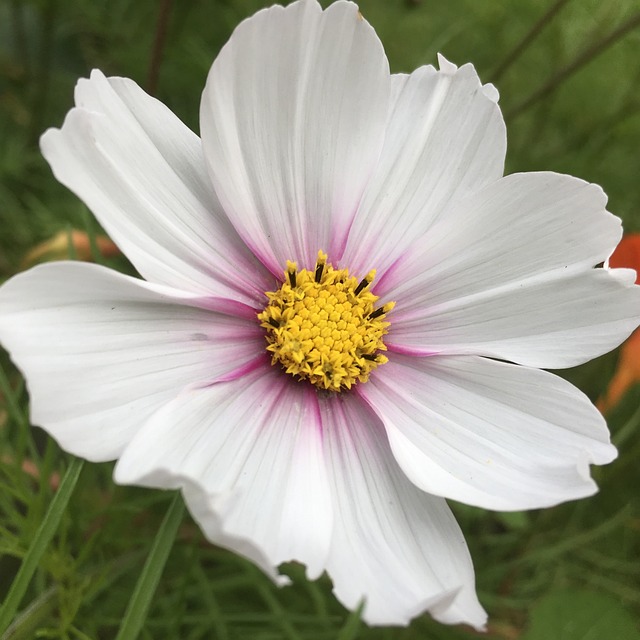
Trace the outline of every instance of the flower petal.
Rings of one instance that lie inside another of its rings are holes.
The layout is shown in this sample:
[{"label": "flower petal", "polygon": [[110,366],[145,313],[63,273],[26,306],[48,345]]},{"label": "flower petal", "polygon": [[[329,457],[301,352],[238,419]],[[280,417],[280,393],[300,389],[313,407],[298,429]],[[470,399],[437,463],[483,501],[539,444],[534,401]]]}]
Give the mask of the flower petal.
[{"label": "flower petal", "polygon": [[[31,419],[51,434],[65,450],[94,461],[115,459],[141,426],[146,418],[185,387],[232,376],[234,371],[245,367],[264,352],[262,332],[255,320],[220,314],[202,307],[207,301],[125,276],[96,265],[60,262],[37,267],[12,279],[0,288],[0,339],[27,380],[31,398]],[[228,311],[235,313],[240,305],[231,305]]]},{"label": "flower petal", "polygon": [[247,544],[274,567],[289,559],[306,562],[309,578],[318,577],[323,570],[329,546],[332,520],[328,486],[322,455],[322,433],[314,390],[310,385],[300,385],[266,363],[243,378],[205,388],[185,391],[151,417],[123,453],[115,469],[116,482],[164,488],[193,487],[184,494],[194,515],[211,540],[243,554]]},{"label": "flower petal", "polygon": [[593,270],[592,266],[607,259],[620,237],[620,221],[605,210],[606,197],[600,188],[568,176],[548,173],[509,175],[449,210],[379,284],[375,294],[397,301],[387,342],[389,348],[412,353],[469,353],[509,360],[536,367],[566,367],[582,363],[613,348],[636,327],[640,313],[640,293],[626,271]]},{"label": "flower petal", "polygon": [[376,164],[383,138],[389,98],[389,70],[381,43],[354,3],[338,1],[323,12],[316,0],[302,0],[285,7],[276,6],[262,11],[240,24],[211,67],[201,106],[201,124],[204,152],[215,189],[239,234],[274,274],[280,275],[287,260],[299,260],[301,267],[313,268],[319,248],[333,256],[342,254],[347,233],[366,184]]},{"label": "flower petal", "polygon": [[380,275],[402,255],[406,248],[430,228],[450,203],[502,177],[506,150],[505,125],[494,95],[489,97],[483,87],[473,66],[469,64],[459,68],[441,58],[439,72],[430,66],[421,67],[409,76],[392,77],[393,94],[398,95],[390,114],[385,142],[377,169],[370,181],[350,232],[343,263],[356,273],[366,273],[375,267]]},{"label": "flower petal", "polygon": [[609,435],[602,416],[581,392],[564,380],[547,372],[477,357],[438,357],[413,358],[395,354],[359,391],[384,422],[394,455],[409,478],[420,488],[431,493],[481,507],[502,510],[516,510],[545,507],[593,494],[598,490],[589,475],[589,463],[604,464],[616,458],[616,450],[609,442]]},{"label": "flower petal", "polygon": [[199,293],[227,297],[245,302],[260,299],[272,280],[240,239],[224,214],[207,177],[200,139],[162,104],[149,96],[132,81],[121,78],[106,78],[98,71],[93,71],[90,80],[81,79],[76,88],[76,108],[69,112],[61,129],[50,129],[42,136],[41,147],[57,178],[86,203],[112,238],[147,280]]},{"label": "flower petal", "polygon": [[363,617],[371,624],[404,623],[427,608],[442,622],[467,622],[481,628],[486,617],[475,596],[472,565],[461,533],[444,500],[420,492],[406,478],[394,460],[379,419],[355,396],[322,398],[308,385],[299,385],[266,364],[241,379],[186,391],[152,416],[123,453],[115,469],[116,482],[166,488],[182,488],[190,510],[211,541],[249,557],[273,576],[273,567],[289,559],[306,563],[309,577],[318,577],[326,567],[334,581],[336,595],[347,607],[356,608],[363,597],[368,598]]},{"label": "flower petal", "polygon": [[452,624],[464,622],[481,629],[487,618],[475,595],[473,568],[463,536],[444,499],[423,493],[410,483],[393,458],[382,424],[356,395],[320,399],[334,508],[334,531],[327,569],[333,581],[335,594],[348,608],[355,609],[364,598],[363,619],[370,624],[407,624],[411,618],[427,610],[439,621]]},{"label": "flower petal", "polygon": [[243,538],[226,531],[225,526],[224,513],[217,512],[214,507],[216,501],[216,497],[208,493],[197,483],[192,481],[185,477],[182,481],[182,493],[189,511],[209,541],[218,546],[231,550],[253,562],[277,584],[282,586],[290,584],[289,577],[278,574],[278,567],[274,566],[261,547],[248,538]]}]

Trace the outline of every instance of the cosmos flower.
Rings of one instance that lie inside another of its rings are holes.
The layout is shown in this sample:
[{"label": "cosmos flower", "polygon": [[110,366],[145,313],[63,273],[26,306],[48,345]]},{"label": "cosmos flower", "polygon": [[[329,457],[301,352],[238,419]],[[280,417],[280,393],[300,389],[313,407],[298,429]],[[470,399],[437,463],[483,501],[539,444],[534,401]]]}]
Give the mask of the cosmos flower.
[{"label": "cosmos flower", "polygon": [[600,268],[621,237],[620,221],[605,210],[606,198],[600,187],[554,172],[503,176],[506,137],[495,88],[481,84],[472,65],[457,67],[443,59],[407,75],[391,75],[381,42],[353,4],[339,1],[324,11],[314,0],[263,10],[239,25],[211,68],[201,102],[201,139],[132,81],[95,72],[76,85],[75,102],[61,129],[46,131],[40,146],[56,177],[87,204],[144,280],[95,265],[64,262],[39,266],[8,281],[0,291],[0,337],[26,378],[31,398],[31,417],[70,452],[93,461],[115,460],[116,482],[182,490],[189,509],[210,540],[247,556],[278,580],[277,565],[290,559],[305,563],[310,579],[328,571],[338,600],[353,609],[364,599],[363,618],[371,624],[403,624],[427,609],[438,621],[483,626],[487,617],[476,597],[471,559],[445,498],[490,509],[515,510],[544,507],[595,493],[588,465],[609,463],[616,455],[602,417],[578,389],[540,368],[571,367],[612,349],[631,333],[639,320],[640,300],[631,270]]}]

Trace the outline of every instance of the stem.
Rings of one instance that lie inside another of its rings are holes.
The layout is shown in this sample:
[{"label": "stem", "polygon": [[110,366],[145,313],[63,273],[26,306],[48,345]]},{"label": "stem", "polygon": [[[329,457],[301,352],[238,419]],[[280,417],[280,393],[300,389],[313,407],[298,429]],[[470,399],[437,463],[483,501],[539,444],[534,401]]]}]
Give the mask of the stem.
[{"label": "stem", "polygon": [[24,5],[17,0],[12,0],[11,5],[11,13],[12,29],[14,38],[16,53],[16,58],[21,61],[27,79],[30,73],[30,62],[29,49],[27,43],[27,39],[24,14]]},{"label": "stem", "polygon": [[155,94],[158,83],[159,73],[166,36],[169,18],[172,6],[172,0],[163,0],[160,7],[151,57],[147,78],[146,89],[151,95]]},{"label": "stem", "polygon": [[142,572],[139,577],[117,635],[116,640],[135,640],[139,635],[171,549],[184,512],[184,507],[180,493],[177,491],[154,540]]},{"label": "stem", "polygon": [[523,38],[505,58],[492,75],[488,81],[496,83],[499,79],[544,29],[545,27],[549,25],[555,16],[570,0],[556,0],[555,4],[535,23]]},{"label": "stem", "polygon": [[505,115],[507,120],[514,118],[553,92],[569,77],[625,35],[640,25],[640,12],[638,12],[601,40],[585,50],[570,63],[553,76],[541,87]]},{"label": "stem", "polygon": [[39,626],[44,623],[48,619],[50,620],[56,605],[55,598],[58,594],[58,586],[54,585],[43,592],[21,612],[17,615],[2,637],[2,640],[26,640],[33,638]]},{"label": "stem", "polygon": [[4,633],[12,621],[45,550],[56,531],[72,494],[83,466],[83,460],[73,457],[66,472],[43,520],[39,527],[16,576],[12,583],[8,594],[0,610],[0,635]]},{"label": "stem", "polygon": [[350,613],[344,625],[337,636],[337,640],[355,640],[358,636],[361,625],[361,615],[364,607],[364,603],[362,600],[357,608]]},{"label": "stem", "polygon": [[42,21],[40,37],[40,44],[34,77],[35,81],[35,89],[32,97],[33,101],[32,108],[33,117],[30,126],[30,132],[29,137],[32,143],[35,144],[41,132],[43,119],[47,105],[49,95],[53,45],[54,41],[54,25],[57,9],[57,0],[46,0],[41,19]]}]

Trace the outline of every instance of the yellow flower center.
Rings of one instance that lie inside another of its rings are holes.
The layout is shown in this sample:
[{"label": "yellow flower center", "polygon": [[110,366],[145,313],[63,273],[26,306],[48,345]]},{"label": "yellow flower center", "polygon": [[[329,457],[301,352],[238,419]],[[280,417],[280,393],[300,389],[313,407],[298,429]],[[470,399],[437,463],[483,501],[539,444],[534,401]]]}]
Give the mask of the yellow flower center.
[{"label": "yellow flower center", "polygon": [[319,388],[334,391],[348,389],[357,382],[366,382],[371,371],[388,360],[380,351],[386,351],[383,338],[390,323],[384,320],[385,316],[394,306],[393,302],[374,308],[378,298],[368,290],[376,273],[372,271],[360,281],[350,275],[347,269],[334,269],[327,261],[327,255],[319,250],[315,271],[297,270],[296,263],[288,261],[283,283],[278,291],[266,293],[269,303],[258,317],[266,331],[267,348],[272,354],[272,364],[279,363],[287,373],[310,382]]}]

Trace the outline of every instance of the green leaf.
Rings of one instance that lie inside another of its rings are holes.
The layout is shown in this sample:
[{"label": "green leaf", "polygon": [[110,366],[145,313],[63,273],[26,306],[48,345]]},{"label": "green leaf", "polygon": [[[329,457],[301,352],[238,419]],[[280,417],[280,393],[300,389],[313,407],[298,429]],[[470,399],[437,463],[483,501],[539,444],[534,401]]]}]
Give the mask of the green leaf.
[{"label": "green leaf", "polygon": [[52,500],[46,515],[28,549],[18,573],[12,583],[7,596],[0,610],[0,633],[4,632],[12,621],[17,610],[26,592],[30,582],[47,547],[56,532],[74,489],[83,466],[83,460],[73,457],[57,491]]},{"label": "green leaf", "polygon": [[175,539],[176,534],[184,513],[184,507],[180,493],[176,492],[152,545],[144,567],[138,579],[120,627],[116,640],[133,640],[138,637],[146,618],[147,613]]}]

